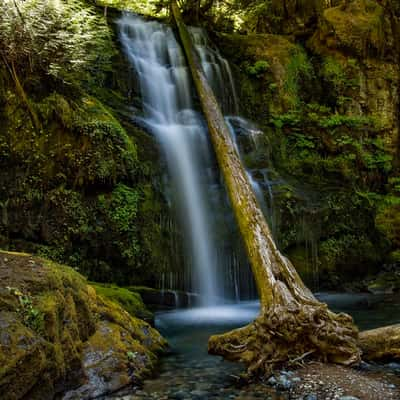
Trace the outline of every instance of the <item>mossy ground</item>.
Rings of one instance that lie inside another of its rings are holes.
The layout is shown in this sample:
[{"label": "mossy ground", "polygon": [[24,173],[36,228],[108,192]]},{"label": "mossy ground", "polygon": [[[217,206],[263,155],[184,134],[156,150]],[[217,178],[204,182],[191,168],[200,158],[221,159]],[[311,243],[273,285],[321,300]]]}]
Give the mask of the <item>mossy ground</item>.
[{"label": "mossy ground", "polygon": [[[99,394],[114,390],[133,381],[138,382],[153,370],[157,355],[165,347],[165,342],[158,333],[145,322],[129,314],[119,304],[98,295],[80,274],[68,267],[26,254],[0,251],[0,277],[2,284],[0,291],[0,325],[2,330],[0,360],[2,366],[0,370],[0,389],[4,399],[17,399],[21,398],[38,399],[52,398],[56,392],[66,391],[70,385],[82,385],[71,398],[82,398],[83,395]],[[130,298],[134,298],[137,304],[142,304],[133,293]],[[99,387],[94,383],[100,380],[104,383]]]}]

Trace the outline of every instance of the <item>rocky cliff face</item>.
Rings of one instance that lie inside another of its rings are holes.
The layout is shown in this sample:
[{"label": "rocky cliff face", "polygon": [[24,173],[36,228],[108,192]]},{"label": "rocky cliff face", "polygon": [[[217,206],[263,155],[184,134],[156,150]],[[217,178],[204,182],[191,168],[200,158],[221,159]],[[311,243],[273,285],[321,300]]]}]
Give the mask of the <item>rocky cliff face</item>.
[{"label": "rocky cliff face", "polygon": [[[117,33],[114,32],[106,50],[112,55],[112,68],[97,73],[104,78],[99,81],[93,75],[93,83],[89,83],[77,73],[75,81],[67,85],[53,80],[49,75],[36,73],[31,76],[29,72],[23,78],[24,87],[42,127],[42,132],[35,132],[26,109],[17,92],[8,70],[0,64],[0,187],[0,248],[31,252],[74,266],[93,280],[155,285],[161,272],[179,264],[179,254],[171,243],[174,234],[166,201],[162,193],[162,175],[158,149],[154,139],[131,120],[140,113],[136,82],[128,63],[118,49]],[[113,22],[120,14],[109,10],[110,36]],[[93,11],[102,14],[103,9]]]},{"label": "rocky cliff face", "polygon": [[400,81],[398,35],[398,12],[395,2],[381,2],[370,0],[348,1],[297,1],[271,2],[268,16],[257,19],[257,25],[249,25],[255,33],[244,35],[220,34],[213,38],[235,67],[243,113],[260,124],[265,133],[257,148],[250,148],[246,159],[250,167],[262,171],[268,168],[274,194],[273,217],[278,227],[276,235],[281,246],[292,259],[311,285],[318,285],[318,276],[331,287],[340,286],[344,277],[362,276],[374,270],[384,263],[398,262],[398,210],[400,199],[398,166],[399,162],[399,97]]}]

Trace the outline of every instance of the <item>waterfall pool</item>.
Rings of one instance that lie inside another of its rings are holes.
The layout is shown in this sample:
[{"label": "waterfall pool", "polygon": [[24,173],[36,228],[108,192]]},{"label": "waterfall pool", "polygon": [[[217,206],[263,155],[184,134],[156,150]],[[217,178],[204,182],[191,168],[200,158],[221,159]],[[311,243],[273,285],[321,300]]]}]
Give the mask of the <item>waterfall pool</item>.
[{"label": "waterfall pool", "polygon": [[[119,399],[127,400],[142,399],[175,399],[179,400],[234,399],[248,400],[263,399],[270,399],[274,400],[289,399],[288,393],[279,392],[267,385],[260,383],[241,386],[238,378],[243,369],[240,365],[224,361],[219,357],[207,355],[207,342],[210,335],[224,332],[244,325],[252,320],[258,314],[259,302],[245,302],[237,304],[231,304],[206,308],[180,309],[156,313],[156,327],[167,339],[170,345],[171,351],[161,362],[159,375],[153,379],[146,381],[144,386],[133,395],[127,394]],[[348,312],[353,316],[360,329],[371,329],[376,327],[400,322],[400,296],[388,298],[381,296],[362,294],[334,294],[320,293],[316,295],[320,300],[328,303],[332,310]],[[400,369],[393,375],[400,374]]]}]

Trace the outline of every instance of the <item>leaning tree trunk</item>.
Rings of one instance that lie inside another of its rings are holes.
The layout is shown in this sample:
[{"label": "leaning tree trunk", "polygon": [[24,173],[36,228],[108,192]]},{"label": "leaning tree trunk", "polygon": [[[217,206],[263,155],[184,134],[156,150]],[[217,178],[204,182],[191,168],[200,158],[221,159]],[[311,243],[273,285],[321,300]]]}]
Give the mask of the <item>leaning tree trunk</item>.
[{"label": "leaning tree trunk", "polygon": [[278,250],[253,192],[246,173],[233,144],[229,131],[215,97],[202,71],[200,62],[192,44],[190,35],[183,21],[176,1],[172,0],[171,9],[174,17],[207,123],[212,142],[220,168],[222,172],[231,203],[246,249],[258,290],[261,304],[260,316],[248,326],[224,334],[211,337],[209,341],[209,353],[223,355],[226,359],[241,361],[247,364],[249,373],[264,373],[277,366],[299,359],[306,355],[318,360],[329,361],[348,365],[360,361],[360,351],[357,344],[358,332],[350,316],[331,312],[326,305],[317,301],[311,292],[304,284],[293,266]]}]

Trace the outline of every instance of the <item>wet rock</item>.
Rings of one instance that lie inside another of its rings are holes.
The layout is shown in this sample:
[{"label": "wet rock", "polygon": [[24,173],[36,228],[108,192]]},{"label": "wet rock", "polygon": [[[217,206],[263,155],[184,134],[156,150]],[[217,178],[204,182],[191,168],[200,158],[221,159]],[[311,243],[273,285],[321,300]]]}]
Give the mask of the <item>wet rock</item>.
[{"label": "wet rock", "polygon": [[182,390],[178,390],[180,391],[175,392],[170,395],[172,399],[179,400],[183,400],[187,397],[187,393]]},{"label": "wet rock", "polygon": [[277,384],[278,389],[283,390],[288,390],[292,387],[292,383],[285,375],[281,375],[278,377]]},{"label": "wet rock", "polygon": [[400,363],[393,362],[388,364],[387,365],[388,368],[398,371],[396,370],[400,371]]},{"label": "wet rock", "polygon": [[197,400],[204,400],[208,399],[208,392],[203,390],[194,390],[189,393]]},{"label": "wet rock", "polygon": [[313,393],[309,393],[311,394],[306,394],[308,395],[304,396],[303,400],[318,400],[317,395]]},{"label": "wet rock", "polygon": [[338,399],[341,400],[360,400],[359,398],[352,396],[342,396]]},{"label": "wet rock", "polygon": [[373,369],[371,365],[371,364],[368,363],[364,361],[360,361],[362,362],[358,365],[358,369],[362,370],[363,371],[368,371],[372,369]]},{"label": "wet rock", "polygon": [[390,389],[396,389],[396,385],[394,384],[389,384],[386,386]]},{"label": "wet rock", "polygon": [[267,384],[269,384],[271,386],[276,386],[277,384],[277,379],[273,376],[272,376],[267,380]]}]

